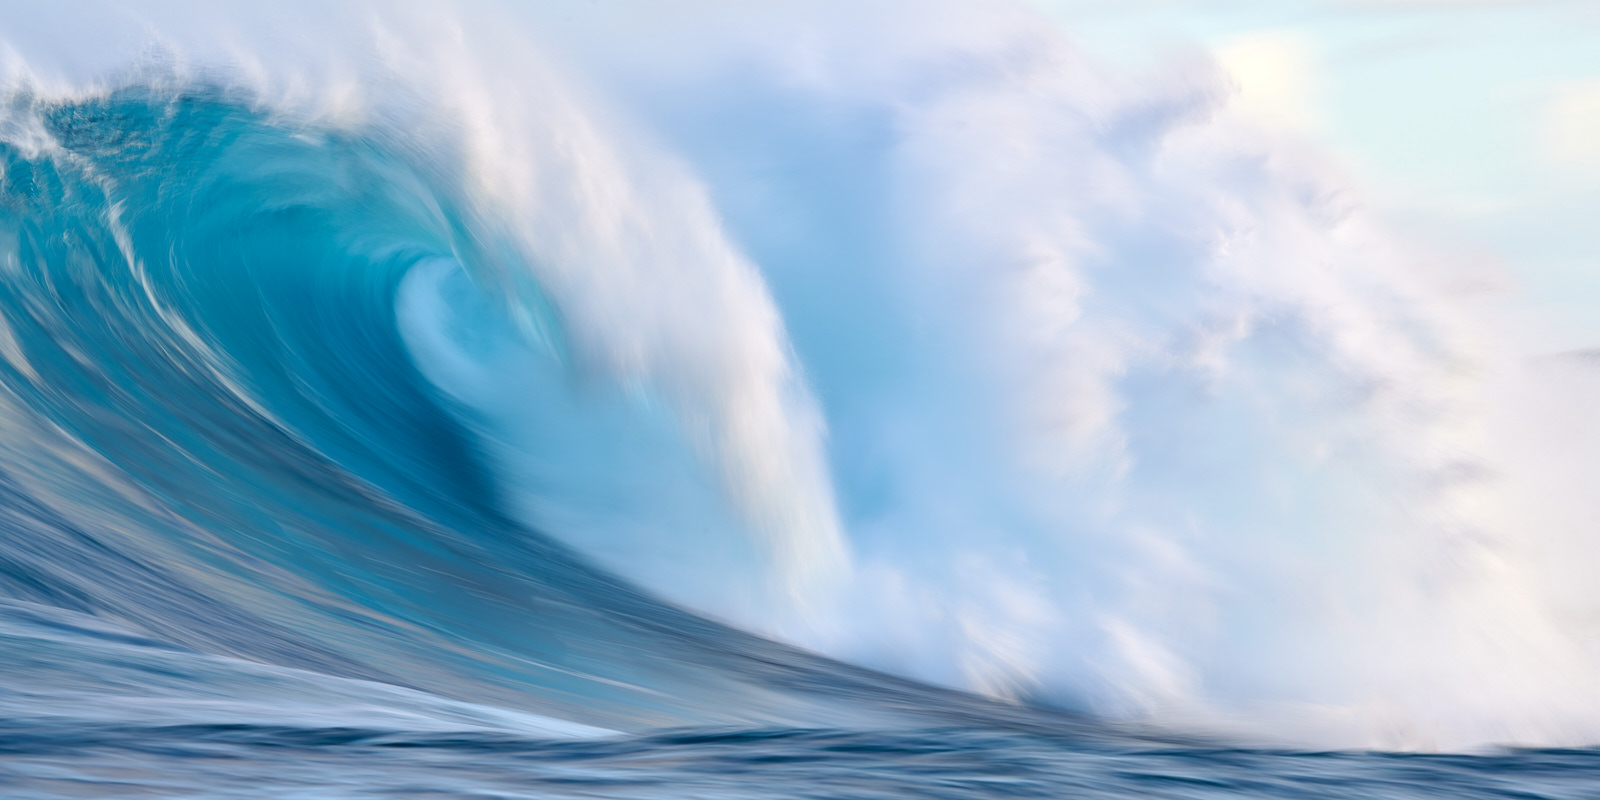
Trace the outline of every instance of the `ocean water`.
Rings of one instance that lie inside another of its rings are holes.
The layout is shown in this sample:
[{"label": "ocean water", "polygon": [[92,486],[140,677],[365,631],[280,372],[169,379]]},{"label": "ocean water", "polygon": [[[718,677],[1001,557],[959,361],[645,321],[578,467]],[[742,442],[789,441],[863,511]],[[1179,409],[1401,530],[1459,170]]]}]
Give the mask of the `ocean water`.
[{"label": "ocean water", "polygon": [[18,8],[6,21],[0,161],[0,797],[1600,797],[1600,724],[1592,499],[1583,486],[1600,444],[1584,423],[1600,378],[1585,353],[1525,358],[1505,321],[1460,285],[1473,277],[1377,218],[1316,146],[1258,130],[1229,112],[1227,78],[1200,57],[1136,76],[1081,56],[1064,32],[1019,6],[945,2],[847,4],[392,4]]}]

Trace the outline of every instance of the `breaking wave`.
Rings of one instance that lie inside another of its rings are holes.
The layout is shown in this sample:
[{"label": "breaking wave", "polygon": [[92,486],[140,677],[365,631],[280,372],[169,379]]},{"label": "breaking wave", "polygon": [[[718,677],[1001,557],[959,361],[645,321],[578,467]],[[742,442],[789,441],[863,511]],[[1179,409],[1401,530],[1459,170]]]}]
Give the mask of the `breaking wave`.
[{"label": "breaking wave", "polygon": [[1293,740],[1402,747],[1594,742],[1600,717],[1594,682],[1593,504],[1580,479],[1600,448],[1580,422],[1597,387],[1584,356],[1523,360],[1470,273],[1384,228],[1322,157],[1229,115],[1227,77],[1199,57],[1139,76],[1097,65],[1027,12],[953,2],[924,15],[888,2],[863,13],[826,3],[653,18],[650,37],[618,28],[606,3],[575,17],[539,4],[454,10],[218,12],[104,22],[75,42],[49,38],[72,8],[15,21],[0,128],[0,582],[8,636],[39,653],[35,713],[64,707],[49,678],[119,661],[96,624],[114,625],[203,696],[247,696],[260,710],[335,691],[390,713],[535,725],[633,729],[682,724],[882,724],[906,718],[1017,719],[1048,709]]}]

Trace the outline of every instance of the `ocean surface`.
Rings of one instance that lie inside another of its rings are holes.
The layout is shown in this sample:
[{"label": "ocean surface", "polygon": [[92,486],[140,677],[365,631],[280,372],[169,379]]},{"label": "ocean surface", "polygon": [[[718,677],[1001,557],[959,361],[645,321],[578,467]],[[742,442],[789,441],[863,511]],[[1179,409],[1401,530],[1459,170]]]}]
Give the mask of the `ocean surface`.
[{"label": "ocean surface", "polygon": [[1286,142],[1227,116],[1225,78],[1201,63],[1134,77],[1085,59],[1055,27],[1002,3],[776,5],[764,11],[712,4],[666,13],[607,1],[579,11],[566,4],[168,6],[100,13],[70,3],[0,21],[9,52],[0,104],[0,798],[1023,797],[1600,797],[1600,723],[1591,498],[1568,488],[1600,449],[1577,425],[1599,385],[1590,358],[1507,356],[1497,322],[1437,280],[1435,259],[1362,210],[1342,178],[1302,142]]}]

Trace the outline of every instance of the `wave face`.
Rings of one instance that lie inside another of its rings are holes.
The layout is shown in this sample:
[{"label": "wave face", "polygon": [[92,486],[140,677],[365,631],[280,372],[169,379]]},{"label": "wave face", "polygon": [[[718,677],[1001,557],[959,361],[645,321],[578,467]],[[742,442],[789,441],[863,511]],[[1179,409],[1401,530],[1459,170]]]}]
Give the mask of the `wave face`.
[{"label": "wave face", "polygon": [[[661,639],[717,638],[715,627],[672,613],[505,518],[468,436],[413,365],[394,324],[397,287],[417,264],[454,256],[462,222],[425,178],[373,141],[280,126],[214,91],[158,93],[137,87],[81,102],[30,107],[43,145],[5,149],[7,490],[6,590],[14,598],[117,619],[171,644],[331,675],[415,686],[454,685],[450,694],[478,698],[507,695],[530,685],[583,698],[583,708],[602,709],[607,695],[619,696],[617,713],[652,717],[626,676],[631,668],[661,679],[675,671],[628,656],[655,617]],[[588,644],[563,642],[560,631],[595,631]],[[663,722],[695,706],[662,701]],[[579,671],[589,646],[600,671]]]},{"label": "wave face", "polygon": [[[1288,742],[1411,748],[1501,743],[1591,745],[1600,732],[1591,637],[1600,602],[1580,566],[1599,554],[1585,526],[1600,513],[1578,480],[1600,449],[1575,427],[1597,386],[1585,357],[1526,362],[1453,272],[1367,215],[1320,156],[1229,116],[1225,78],[1203,63],[1132,77],[1094,65],[1025,11],[951,2],[922,15],[891,4],[697,10],[669,18],[603,4],[577,16],[538,5],[416,9],[184,10],[139,29],[160,48],[113,58],[96,35],[38,50],[65,10],[20,20],[0,125],[0,608],[7,720],[105,736],[96,748],[167,735],[271,748],[327,728],[362,729],[339,748],[456,730],[517,737],[584,736],[669,726],[1004,729],[1009,735],[1125,737],[1124,722]],[[621,13],[648,16],[649,42],[617,32]]]}]

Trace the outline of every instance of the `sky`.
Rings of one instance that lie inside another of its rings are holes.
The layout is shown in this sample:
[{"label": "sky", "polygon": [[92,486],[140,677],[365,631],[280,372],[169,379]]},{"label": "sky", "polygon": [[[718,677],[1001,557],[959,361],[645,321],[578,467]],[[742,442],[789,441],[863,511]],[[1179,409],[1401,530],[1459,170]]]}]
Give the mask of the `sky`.
[{"label": "sky", "polygon": [[1086,51],[1128,67],[1146,67],[1202,47],[1220,60],[1238,84],[1234,103],[1266,125],[1325,146],[1345,167],[1367,203],[1410,234],[1436,241],[1463,261],[1494,264],[1493,304],[1536,330],[1521,347],[1534,353],[1600,347],[1600,170],[1600,3],[1527,0],[1031,0]]}]

